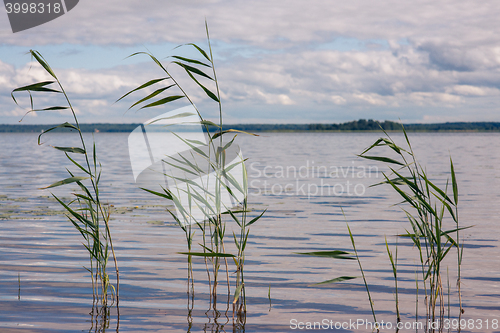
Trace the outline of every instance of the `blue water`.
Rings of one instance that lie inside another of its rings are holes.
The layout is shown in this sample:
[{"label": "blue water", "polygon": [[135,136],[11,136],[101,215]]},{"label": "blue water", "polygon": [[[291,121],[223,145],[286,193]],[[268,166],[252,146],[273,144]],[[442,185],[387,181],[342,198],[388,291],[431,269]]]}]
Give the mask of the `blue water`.
[{"label": "blue water", "polygon": [[[374,303],[377,319],[395,323],[394,282],[385,246],[385,236],[393,252],[398,244],[400,310],[403,321],[415,321],[415,265],[418,259],[409,241],[395,236],[410,227],[401,208],[392,205],[401,200],[387,187],[370,185],[382,181],[386,167],[355,157],[379,137],[378,133],[264,133],[258,137],[237,137],[247,164],[250,187],[249,205],[254,216],[267,209],[264,217],[251,227],[246,253],[245,279],[248,309],[245,332],[294,332],[293,325],[321,322],[373,321],[362,278],[315,287],[311,284],[341,276],[360,276],[358,262],[301,256],[294,253],[332,249],[353,252],[342,210],[353,232]],[[35,133],[0,133],[0,308],[0,332],[67,332],[96,331],[96,325],[89,313],[93,307],[90,277],[83,267],[89,261],[78,234],[47,190],[38,189],[68,176],[64,168],[72,168],[62,153],[54,150],[48,144],[76,145],[77,139],[67,134],[47,135],[47,144],[37,147]],[[201,259],[194,262],[195,295],[192,313],[188,311],[186,258],[178,253],[186,250],[184,235],[166,211],[167,203],[142,191],[135,186],[128,155],[126,133],[96,133],[95,138],[103,171],[102,196],[115,207],[111,228],[120,270],[120,307],[111,309],[108,331],[135,332],[175,332],[232,331],[232,310],[226,313],[224,281],[220,285],[219,313],[207,312],[209,308],[205,266]],[[473,133],[422,134],[410,134],[415,153],[433,180],[444,187],[449,176],[449,156],[453,157],[459,185],[459,213],[461,224],[475,226],[462,232],[465,246],[462,271],[463,319],[474,320],[475,328],[463,332],[500,332],[490,325],[500,318],[500,251],[498,245],[500,230],[500,135]],[[456,252],[447,261],[451,297],[451,317],[457,317]],[[56,195],[67,199],[77,187],[70,185],[54,189]],[[419,320],[426,313],[420,284]],[[368,332],[364,327],[332,330],[342,332]],[[237,226],[229,223],[225,234],[230,236]],[[403,136],[394,133],[394,139],[403,144]],[[228,252],[234,251],[234,245],[227,240]],[[112,264],[109,274],[114,281]],[[481,322],[484,328],[476,329]]]}]

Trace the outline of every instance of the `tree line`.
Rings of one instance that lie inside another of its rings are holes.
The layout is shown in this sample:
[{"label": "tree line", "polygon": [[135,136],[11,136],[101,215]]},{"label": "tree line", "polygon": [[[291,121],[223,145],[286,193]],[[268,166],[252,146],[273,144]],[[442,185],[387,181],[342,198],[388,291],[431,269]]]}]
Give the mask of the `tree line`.
[{"label": "tree line", "polygon": [[[407,131],[430,132],[459,131],[476,131],[480,132],[489,131],[500,131],[500,122],[454,122],[427,124],[403,124],[391,121],[387,121],[380,122],[370,119],[361,119],[343,123],[292,124],[244,124],[224,125],[224,129],[235,129],[245,131],[255,132],[306,131],[379,131],[381,128],[387,131],[401,131],[403,125]],[[80,127],[83,132],[132,132],[139,124],[88,123],[90,124],[80,124]],[[49,128],[53,127],[53,125],[37,125],[15,124],[0,124],[0,132],[31,132],[40,133]],[[59,129],[55,131],[67,131],[67,129]]]}]

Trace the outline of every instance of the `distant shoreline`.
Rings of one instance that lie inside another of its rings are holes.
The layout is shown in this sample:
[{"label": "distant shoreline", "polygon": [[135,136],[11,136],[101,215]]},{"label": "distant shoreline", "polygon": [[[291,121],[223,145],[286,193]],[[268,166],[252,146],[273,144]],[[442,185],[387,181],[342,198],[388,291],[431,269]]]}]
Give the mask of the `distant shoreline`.
[{"label": "distant shoreline", "polygon": [[[372,120],[368,120],[360,119],[360,120],[334,124],[244,124],[224,125],[224,129],[233,129],[252,132],[369,132],[380,131],[380,127],[387,131],[401,131],[402,127],[400,123],[389,121],[379,122]],[[500,122],[447,122],[445,123],[421,124],[402,124],[408,132],[500,132]],[[104,132],[108,133],[117,132],[132,132],[139,124],[121,124],[99,123],[79,124],[83,132]],[[26,133],[30,132],[39,133],[57,125],[0,124],[0,133]]]}]

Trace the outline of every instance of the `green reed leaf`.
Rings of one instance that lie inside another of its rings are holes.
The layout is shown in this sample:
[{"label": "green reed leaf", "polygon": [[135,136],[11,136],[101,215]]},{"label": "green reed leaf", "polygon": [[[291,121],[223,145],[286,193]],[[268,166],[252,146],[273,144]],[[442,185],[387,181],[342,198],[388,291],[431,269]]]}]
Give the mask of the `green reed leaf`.
[{"label": "green reed leaf", "polygon": [[357,278],[358,277],[348,276],[343,276],[329,280],[323,281],[324,282],[316,283],[309,286],[314,286],[326,284],[336,283],[340,282]]},{"label": "green reed leaf", "polygon": [[210,98],[219,103],[220,102],[217,96],[202,84],[196,79],[190,71],[186,69],[187,74],[189,75],[191,79],[197,83],[205,92]]},{"label": "green reed leaf", "polygon": [[31,111],[35,112],[44,111],[56,111],[60,110],[69,109],[69,107],[58,106],[55,106],[51,107],[47,107],[47,108],[31,110]]},{"label": "green reed leaf", "polygon": [[141,187],[141,189],[157,196],[165,198],[169,200],[173,200],[173,198],[171,194],[164,189],[165,193],[165,194],[158,192],[154,191],[144,188]]},{"label": "green reed leaf", "polygon": [[183,61],[192,63],[204,66],[211,68],[211,66],[200,61],[194,59],[186,58],[178,56],[172,56],[172,58],[175,58]]},{"label": "green reed leaf", "polygon": [[40,82],[17,88],[13,90],[13,92],[24,91],[37,91],[41,88],[54,83],[58,81],[42,81],[44,82]]},{"label": "green reed leaf", "polygon": [[32,55],[41,66],[53,77],[57,80],[57,78],[55,74],[52,70],[50,66],[48,65],[43,57],[38,51],[34,50],[30,50],[31,55]]},{"label": "green reed leaf", "polygon": [[81,130],[77,127],[67,122],[64,123],[59,125],[48,129],[46,130],[38,136],[38,145],[41,145],[41,136],[49,132],[58,128],[69,128],[74,129],[78,131],[80,131]]},{"label": "green reed leaf", "polygon": [[137,52],[129,56],[130,57],[141,54],[144,54],[149,56],[164,72],[168,74],[168,71],[166,69],[157,58],[153,55],[147,52]]},{"label": "green reed leaf", "polygon": [[79,198],[80,198],[89,202],[93,202],[93,199],[87,196],[81,194],[75,193],[72,194],[74,195]]},{"label": "green reed leaf", "polygon": [[81,164],[78,163],[74,160],[66,153],[67,154],[65,154],[68,159],[79,168],[84,172],[88,174],[89,175],[91,175],[91,172],[90,172],[84,168]]},{"label": "green reed leaf", "polygon": [[213,80],[214,79],[202,71],[197,68],[193,67],[183,63],[176,61],[171,62],[185,69],[187,72],[196,74],[203,77]]},{"label": "green reed leaf", "polygon": [[247,227],[253,224],[261,218],[267,210],[266,208],[261,214],[253,219],[249,222],[245,224],[245,227]]},{"label": "green reed leaf", "polygon": [[[189,192],[191,196],[197,200],[196,205],[201,208],[198,204],[198,202],[204,205],[213,215],[217,215],[216,208],[212,207],[212,206],[195,188],[191,187],[189,187],[194,193]],[[208,191],[203,187],[199,186],[198,184],[194,183],[194,185],[198,187],[208,195],[213,197],[213,194]],[[210,213],[203,210],[204,214],[208,219],[210,217]]]},{"label": "green reed leaf", "polygon": [[211,253],[214,253],[214,251],[206,246],[200,243],[198,244],[207,251]]},{"label": "green reed leaf", "polygon": [[147,105],[140,108],[141,109],[157,106],[161,105],[177,100],[185,97],[186,96],[177,95],[173,95],[159,100],[155,102],[148,104]]},{"label": "green reed leaf", "polygon": [[181,137],[177,134],[173,132],[171,133],[175,135],[175,136],[185,143],[193,150],[202,156],[208,159],[209,159],[209,156],[204,152],[202,150],[195,146],[191,143],[185,139]]},{"label": "green reed leaf", "polygon": [[225,145],[222,149],[224,151],[228,149],[234,142],[234,139],[235,141],[237,135],[235,135],[232,140],[231,140],[226,144]]},{"label": "green reed leaf", "polygon": [[246,247],[247,242],[250,230],[248,229],[245,237],[243,241],[242,247],[242,251],[243,253]]},{"label": "green reed leaf", "polygon": [[[396,269],[397,262],[395,263],[393,255],[389,248],[387,240],[387,238],[385,238],[385,240],[386,250],[391,263],[392,268],[394,277],[396,280],[397,282],[397,267]],[[397,255],[397,251],[396,250],[396,255]],[[396,256],[396,261],[397,259],[397,257]]]},{"label": "green reed leaf", "polygon": [[229,129],[227,130],[223,130],[225,131],[215,133],[212,137],[212,141],[213,140],[222,135],[228,133],[234,133],[236,132],[250,135],[255,136],[259,136],[259,135],[252,133],[244,131],[233,129]]},{"label": "green reed leaf", "polygon": [[[238,241],[234,232],[233,231],[233,236],[235,244],[237,249],[240,250],[240,245]],[[238,264],[237,265],[238,267]]]},{"label": "green reed leaf", "polygon": [[426,198],[418,194],[417,193],[415,197],[419,203],[432,215],[437,217],[437,213],[436,212],[427,201]]},{"label": "green reed leaf", "polygon": [[61,93],[61,91],[56,90],[44,87],[57,81],[43,81],[45,82],[41,82],[21,87],[17,88],[12,91],[11,96],[15,99],[13,95],[14,92],[27,91],[49,92]]},{"label": "green reed leaf", "polygon": [[[180,153],[179,155],[183,160],[178,159],[171,156],[166,157],[168,158],[178,163],[180,164],[178,165],[183,165],[187,166],[191,168],[199,173],[203,173],[203,172],[200,168],[193,164],[182,155]],[[166,159],[161,160],[166,163],[168,163]],[[191,154],[190,151],[189,154]]]},{"label": "green reed leaf", "polygon": [[398,178],[400,180],[405,184],[416,194],[422,194],[422,192],[418,186],[419,185],[414,182],[410,181],[408,177],[404,177],[392,168],[390,168],[391,172],[395,174]]},{"label": "green reed leaf", "polygon": [[155,120],[148,123],[145,125],[150,125],[159,121],[164,120],[172,119],[189,117],[195,115],[194,113],[188,112],[185,112],[178,114],[167,117],[164,117],[156,119]]},{"label": "green reed leaf", "polygon": [[399,165],[404,166],[404,164],[400,162],[393,159],[386,157],[372,156],[360,155],[356,155],[362,158],[379,161],[382,162],[395,164]]},{"label": "green reed leaf", "polygon": [[[443,199],[438,197],[438,199],[443,205],[443,207],[447,207],[446,208],[450,214],[452,218],[456,223],[457,221],[457,219],[454,212],[453,211],[452,207]],[[452,205],[454,204],[452,203],[451,203]]]},{"label": "green reed leaf", "polygon": [[176,85],[174,84],[158,89],[152,93],[145,97],[141,99],[129,107],[129,109],[130,109],[137,105],[154,97],[166,90]]},{"label": "green reed leaf", "polygon": [[211,60],[205,51],[195,44],[193,43],[189,43],[185,45],[190,45],[196,48],[209,62],[213,62]]},{"label": "green reed leaf", "polygon": [[[239,183],[231,174],[227,172],[223,172],[223,177],[229,181],[231,185],[237,189],[240,193],[245,194],[243,189],[241,185]],[[231,188],[227,187],[228,190],[231,190],[229,189]]]},{"label": "green reed leaf", "polygon": [[354,257],[346,256],[347,255],[352,255],[351,253],[339,250],[334,250],[330,251],[317,251],[313,252],[297,253],[296,254],[306,255],[320,257],[324,257],[338,259],[342,259],[355,260],[355,258]]},{"label": "green reed leaf", "polygon": [[386,139],[382,138],[380,138],[376,140],[375,143],[374,143],[369,147],[364,150],[360,155],[364,155],[365,153],[378,146],[380,146],[380,143],[384,141]]},{"label": "green reed leaf", "polygon": [[452,181],[452,185],[454,198],[455,205],[459,204],[458,203],[458,187],[457,183],[456,176],[453,163],[451,157],[450,158],[450,165]]},{"label": "green reed leaf", "polygon": [[452,248],[453,246],[454,245],[450,245],[441,255],[439,258],[440,261],[443,261],[446,256]]},{"label": "green reed leaf", "polygon": [[53,194],[52,193],[53,196],[67,211],[69,213],[78,220],[85,225],[89,226],[91,229],[95,229],[95,224],[82,215],[76,212],[56,196]]},{"label": "green reed leaf", "polygon": [[[185,226],[184,226],[176,215],[168,209],[167,210],[168,212],[181,228],[183,230],[186,232],[186,230]],[[184,219],[186,219],[186,216],[185,216],[183,211],[180,211],[183,216]],[[173,200],[175,204],[175,200],[173,198]]]},{"label": "green reed leaf", "polygon": [[468,226],[457,228],[455,228],[451,230],[444,231],[444,233],[442,230],[442,234],[448,234],[458,231],[468,229],[473,227],[476,225],[470,225],[472,226]]},{"label": "green reed leaf", "polygon": [[237,304],[236,303],[238,300],[242,289],[244,285],[244,283],[242,283],[236,288],[233,299],[233,304]]},{"label": "green reed leaf", "polygon": [[[90,192],[86,186],[81,182],[77,182],[77,184],[82,190],[84,192],[88,195],[87,196],[91,198],[93,202],[96,202],[96,200],[95,200]],[[89,175],[91,175],[90,172]]]},{"label": "green reed leaf", "polygon": [[420,175],[428,185],[429,185],[444,199],[453,204],[453,203],[447,194],[442,190],[430,181],[424,173],[421,173]]},{"label": "green reed leaf", "polygon": [[130,94],[134,92],[145,88],[162,81],[170,78],[168,77],[163,77],[165,78],[155,79],[151,80],[130,91],[128,92],[117,100],[115,103],[119,101],[124,98]]},{"label": "green reed leaf", "polygon": [[403,191],[395,184],[391,182],[391,181],[384,173],[384,176],[389,184],[405,199],[405,201],[409,203],[416,208],[417,208],[417,206],[413,200]]},{"label": "green reed leaf", "polygon": [[235,167],[239,165],[244,165],[245,160],[240,160],[242,161],[238,161],[234,163],[224,167],[223,172],[227,173]]},{"label": "green reed leaf", "polygon": [[[180,155],[184,162],[180,161],[176,159],[175,160],[186,165],[187,165],[197,172],[199,174],[204,174],[205,172],[205,171],[201,169],[196,165],[194,164],[182,155]],[[197,144],[202,142],[200,142],[196,140],[191,140],[187,139],[189,142]]]},{"label": "green reed leaf", "polygon": [[75,182],[78,182],[87,179],[89,179],[89,177],[70,177],[65,179],[54,183],[46,187],[40,188],[42,189],[46,189],[55,187],[68,184]]},{"label": "green reed leaf", "polygon": [[82,237],[86,240],[88,240],[88,237],[89,231],[86,230],[80,227],[79,224],[68,215],[67,216],[67,217],[77,230],[81,233]]},{"label": "green reed leaf", "polygon": [[[222,214],[230,214],[230,215],[233,219],[238,225],[239,226],[241,227],[241,224],[238,218],[234,213],[233,211],[229,210]],[[237,244],[236,239],[235,237],[235,242],[238,246],[238,242]],[[234,232],[233,233],[234,235]],[[238,247],[239,249],[239,246]]]},{"label": "green reed leaf", "polygon": [[207,146],[207,143],[206,142],[198,141],[200,140],[188,139],[184,139],[188,142],[198,145],[203,146]]},{"label": "green reed leaf", "polygon": [[204,125],[217,127],[220,128],[220,125],[216,124],[211,121],[206,120],[202,120],[201,122],[200,120],[200,124]]},{"label": "green reed leaf", "polygon": [[185,168],[181,166],[165,161],[163,161],[164,163],[169,165],[175,168],[183,171],[189,174],[191,174],[195,176],[199,176],[199,174]]},{"label": "green reed leaf", "polygon": [[84,149],[76,147],[61,147],[53,146],[53,148],[54,148],[61,151],[73,153],[84,154],[86,153]]},{"label": "green reed leaf", "polygon": [[[411,144],[409,139],[405,128],[403,124],[401,124],[403,131],[403,133],[404,135],[409,148],[410,148],[410,151],[412,151]],[[411,155],[413,155],[412,153]]]},{"label": "green reed leaf", "polygon": [[[393,184],[398,185],[403,185],[407,183],[400,177],[394,177],[396,178],[391,178],[390,180]],[[381,182],[370,185],[369,187],[373,187],[386,184],[390,184],[389,181],[381,181]],[[407,176],[406,178],[408,178]]]}]

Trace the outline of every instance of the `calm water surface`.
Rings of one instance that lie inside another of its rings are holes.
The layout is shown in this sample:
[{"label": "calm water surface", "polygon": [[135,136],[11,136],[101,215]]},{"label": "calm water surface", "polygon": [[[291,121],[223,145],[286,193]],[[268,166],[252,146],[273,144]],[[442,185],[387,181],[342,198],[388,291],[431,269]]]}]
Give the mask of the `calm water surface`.
[{"label": "calm water surface", "polygon": [[[341,206],[354,235],[379,320],[395,322],[394,282],[385,247],[385,236],[394,251],[397,234],[404,233],[409,226],[401,209],[394,205],[400,199],[386,187],[367,187],[382,180],[383,166],[355,157],[380,136],[376,133],[356,134],[328,133],[265,133],[258,137],[241,137],[239,143],[247,162],[251,191],[249,202],[255,216],[267,208],[265,216],[251,227],[246,254],[246,277],[248,312],[245,332],[293,332],[289,322],[372,320],[370,308],[362,278],[323,286],[310,285],[340,276],[360,276],[357,262],[300,256],[293,253],[334,249],[352,251]],[[0,332],[95,332],[91,316],[92,298],[89,276],[83,267],[89,262],[78,233],[62,214],[59,205],[51,199],[49,191],[37,189],[67,177],[63,168],[70,167],[63,155],[46,145],[36,146],[36,134],[0,134],[0,313]],[[127,134],[96,133],[95,137],[103,170],[103,196],[115,207],[111,227],[121,274],[119,324],[115,307],[112,311],[108,332],[232,332],[231,318],[221,294],[220,317],[216,321],[208,311],[208,290],[203,260],[195,261],[194,269],[196,294],[191,318],[187,312],[186,258],[176,252],[186,250],[183,232],[172,221],[165,209],[167,203],[136,188],[128,157]],[[500,319],[500,152],[500,134],[410,134],[415,152],[433,180],[444,186],[449,175],[449,155],[453,157],[459,184],[459,201],[461,225],[475,225],[462,233],[464,240],[463,287],[464,318],[483,322],[483,328],[463,331],[480,332],[500,332],[500,328],[491,328],[492,321]],[[415,320],[415,252],[408,240],[398,239],[400,309],[403,321]],[[456,281],[456,253],[448,259],[452,317],[457,315]],[[74,138],[67,134],[54,134],[47,140],[58,145],[76,145]],[[75,187],[71,185],[53,190],[55,194],[68,198]],[[237,230],[236,225],[228,223],[227,235]],[[342,332],[369,332],[361,329],[336,330]],[[418,316],[424,314],[422,297]],[[395,139],[403,143],[402,135],[394,134]],[[490,327],[485,329],[487,319]]]}]

